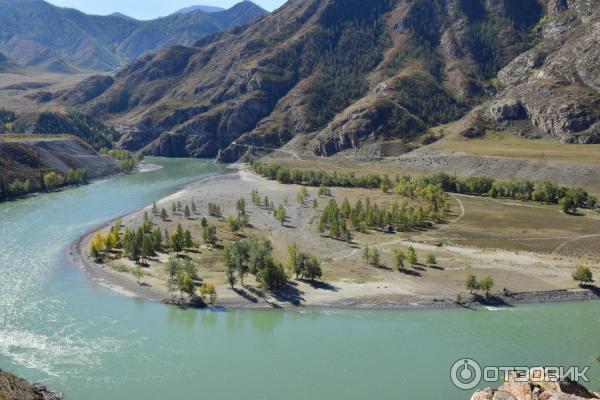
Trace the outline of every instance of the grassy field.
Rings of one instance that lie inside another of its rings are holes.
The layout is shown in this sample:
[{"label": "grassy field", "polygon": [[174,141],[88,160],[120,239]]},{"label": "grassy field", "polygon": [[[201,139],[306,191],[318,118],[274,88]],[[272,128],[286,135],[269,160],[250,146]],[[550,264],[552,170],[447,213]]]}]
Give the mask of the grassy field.
[{"label": "grassy field", "polygon": [[[565,215],[555,206],[534,203],[466,196],[455,196],[464,205],[465,215],[457,222],[442,229],[423,236],[432,241],[441,241],[448,243],[494,249],[496,248],[514,251],[524,251],[558,256],[565,255],[575,255],[595,262],[600,260],[600,216],[590,210],[579,216]],[[582,250],[574,252],[575,248]],[[587,250],[583,251],[582,244]]]},{"label": "grassy field", "polygon": [[467,153],[476,155],[494,157],[504,157],[522,159],[563,162],[572,164],[593,165],[600,165],[600,144],[563,144],[551,138],[537,139],[527,139],[512,135],[501,134],[488,131],[484,137],[471,139],[464,138],[454,134],[428,146],[428,149]]}]

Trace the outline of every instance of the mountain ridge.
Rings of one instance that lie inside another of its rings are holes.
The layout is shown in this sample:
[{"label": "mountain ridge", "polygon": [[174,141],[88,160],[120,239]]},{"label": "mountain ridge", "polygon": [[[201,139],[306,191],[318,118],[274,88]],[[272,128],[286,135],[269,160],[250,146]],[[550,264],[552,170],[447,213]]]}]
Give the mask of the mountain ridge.
[{"label": "mountain ridge", "polygon": [[145,52],[155,51],[162,47],[177,44],[190,44],[202,37],[235,25],[247,23],[265,14],[263,9],[250,2],[244,2],[222,12],[208,14],[198,11],[181,15],[173,15],[150,21],[141,21],[116,15],[106,16],[89,15],[74,9],[56,7],[42,0],[0,0],[0,7],[4,10],[0,17],[0,50],[25,67],[36,67],[45,69],[44,64],[51,58],[55,64],[62,63],[66,66],[59,68],[67,72],[68,67],[89,70],[108,71],[134,59]]},{"label": "mountain ridge", "polygon": [[210,6],[202,5],[193,5],[195,6],[191,6],[183,8],[175,12],[175,14],[188,13],[194,11],[199,11],[207,13],[211,13],[225,11],[225,9],[221,7]]}]

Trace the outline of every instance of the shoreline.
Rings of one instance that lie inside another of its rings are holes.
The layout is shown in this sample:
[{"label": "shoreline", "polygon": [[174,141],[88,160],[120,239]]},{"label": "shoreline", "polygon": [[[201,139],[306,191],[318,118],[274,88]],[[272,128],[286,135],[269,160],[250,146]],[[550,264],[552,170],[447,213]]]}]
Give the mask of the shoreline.
[{"label": "shoreline", "polygon": [[[421,294],[371,294],[346,297],[342,296],[325,301],[312,301],[307,304],[295,304],[277,301],[271,298],[250,301],[241,296],[236,299],[217,300],[214,309],[284,309],[288,310],[301,309],[345,309],[368,310],[397,310],[463,308],[494,307],[509,307],[521,304],[556,303],[600,300],[600,291],[581,288],[566,288],[513,293],[509,295],[501,294],[494,294],[491,300],[466,302],[458,304],[448,295],[433,296]],[[111,222],[107,221],[81,234],[68,247],[68,260],[73,267],[82,268],[91,282],[116,294],[163,304],[169,295],[159,288],[149,285],[140,285],[133,279],[105,265],[96,263],[87,256],[85,246],[96,232],[110,226]],[[190,183],[183,185],[164,198],[169,198],[191,188],[211,182],[217,183],[236,177],[242,180],[242,175],[249,173],[236,164],[228,167],[224,173],[212,174]],[[124,215],[121,218],[130,216],[148,207],[145,205]],[[232,289],[227,288],[228,292],[235,293]]]},{"label": "shoreline", "polygon": [[147,163],[142,160],[134,170],[129,172],[122,172],[118,171],[91,179],[81,184],[71,184],[62,186],[52,190],[41,190],[8,197],[0,197],[0,203],[15,201],[26,199],[39,196],[45,194],[55,193],[80,187],[83,187],[102,180],[118,176],[136,173],[144,173],[162,169],[163,167],[158,164]]}]

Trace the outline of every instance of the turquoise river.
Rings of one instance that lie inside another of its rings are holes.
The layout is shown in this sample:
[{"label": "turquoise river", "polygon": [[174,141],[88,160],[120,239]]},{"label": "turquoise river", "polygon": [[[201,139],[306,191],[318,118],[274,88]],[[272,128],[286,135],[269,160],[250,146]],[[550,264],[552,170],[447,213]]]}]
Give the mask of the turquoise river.
[{"label": "turquoise river", "polygon": [[220,172],[220,168],[205,160],[151,159],[165,167],[161,170],[107,179],[86,186],[0,204],[0,368],[64,392],[68,400],[124,399],[287,399],[469,399],[471,393],[454,389],[449,378],[451,365],[459,358],[470,357],[486,365],[590,365],[591,389],[600,390],[600,364],[594,360],[600,353],[600,306],[599,302],[521,306],[508,309],[391,311],[312,310],[278,311],[272,310],[214,311],[185,310],[118,296],[89,282],[83,271],[68,264],[66,253],[70,242],[94,226],[145,205],[204,175]]}]

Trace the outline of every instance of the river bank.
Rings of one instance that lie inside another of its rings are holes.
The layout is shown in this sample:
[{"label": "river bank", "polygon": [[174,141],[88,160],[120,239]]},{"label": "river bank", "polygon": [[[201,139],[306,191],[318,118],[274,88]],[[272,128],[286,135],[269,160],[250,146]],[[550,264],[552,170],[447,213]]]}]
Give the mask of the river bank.
[{"label": "river bank", "polygon": [[[213,249],[198,245],[200,275],[215,284],[218,296],[215,306],[225,308],[295,308],[299,306],[317,308],[397,309],[491,306],[508,306],[513,304],[591,300],[600,298],[598,291],[574,287],[568,268],[574,260],[559,261],[546,255],[490,249],[480,249],[450,245],[442,247],[418,241],[413,235],[396,235],[392,241],[389,236],[372,234],[367,237],[357,237],[353,246],[321,237],[315,231],[315,211],[301,205],[291,204],[288,199],[294,197],[299,188],[293,185],[283,185],[261,178],[246,167],[238,165],[230,168],[225,174],[210,176],[182,188],[157,202],[157,207],[169,209],[172,203],[194,201],[198,208],[198,215],[188,221],[181,216],[172,218],[194,232],[194,221],[207,214],[207,205],[210,201],[222,206],[225,215],[235,208],[235,201],[256,189],[276,202],[288,201],[289,222],[283,227],[269,214],[259,208],[248,205],[252,228],[248,235],[268,236],[274,244],[274,254],[284,261],[288,244],[295,243],[322,259],[325,278],[323,283],[314,283],[292,279],[286,289],[276,293],[264,293],[252,282],[244,287],[229,288],[219,265],[219,253]],[[84,267],[89,278],[97,284],[122,295],[158,302],[171,300],[165,281],[160,279],[161,263],[166,262],[164,254],[151,261],[140,286],[131,273],[123,272],[122,268],[97,263],[87,255],[87,246],[96,231],[108,229],[110,222],[87,232],[70,245],[69,252],[72,265]],[[435,253],[440,265],[434,267],[416,266],[410,274],[397,272],[386,267],[378,268],[368,267],[361,260],[361,249],[367,243],[379,249],[385,262],[395,246],[412,246],[419,251]],[[490,297],[479,296],[471,300],[463,288],[464,279],[469,272],[493,276],[498,288]],[[148,206],[122,217],[122,226],[135,227],[141,222],[144,212],[151,213]],[[355,190],[335,188],[334,195],[340,202],[343,197],[363,196]],[[167,228],[161,221],[154,221],[162,230]],[[460,306],[455,303],[459,293],[463,299]]]}]

